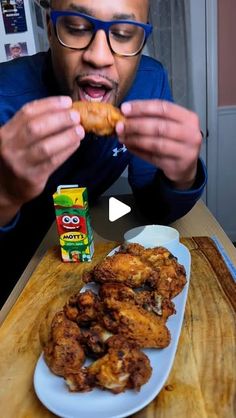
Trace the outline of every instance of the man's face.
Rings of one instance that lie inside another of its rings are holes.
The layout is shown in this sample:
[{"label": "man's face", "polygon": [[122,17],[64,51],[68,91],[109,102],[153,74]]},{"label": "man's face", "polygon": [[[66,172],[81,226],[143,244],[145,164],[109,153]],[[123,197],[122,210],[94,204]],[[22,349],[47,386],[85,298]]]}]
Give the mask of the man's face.
[{"label": "man's face", "polygon": [[[60,87],[61,93],[70,95],[73,101],[77,100],[88,101],[87,100],[109,102],[115,104],[119,104],[127,93],[134,79],[141,55],[133,57],[120,57],[112,53],[107,42],[106,36],[104,31],[98,31],[92,43],[85,50],[79,51],[63,47],[58,41],[55,35],[51,21],[48,26],[49,39],[52,53],[52,57],[54,72],[58,83]],[[147,22],[148,12],[148,0],[62,0],[63,1],[52,0],[52,8],[56,10],[66,10],[81,11],[96,18],[103,20],[113,20],[126,18],[129,20],[134,20],[145,23]]]}]

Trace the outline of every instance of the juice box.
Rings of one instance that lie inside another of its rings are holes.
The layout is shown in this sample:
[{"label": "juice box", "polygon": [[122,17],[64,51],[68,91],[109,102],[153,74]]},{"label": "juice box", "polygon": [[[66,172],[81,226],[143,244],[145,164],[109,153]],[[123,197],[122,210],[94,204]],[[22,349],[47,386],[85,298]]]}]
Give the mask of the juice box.
[{"label": "juice box", "polygon": [[76,186],[59,186],[56,193],[53,196],[57,225],[60,242],[62,260],[65,262],[76,262],[91,261],[94,253],[94,243],[90,220],[88,202],[87,189]]}]

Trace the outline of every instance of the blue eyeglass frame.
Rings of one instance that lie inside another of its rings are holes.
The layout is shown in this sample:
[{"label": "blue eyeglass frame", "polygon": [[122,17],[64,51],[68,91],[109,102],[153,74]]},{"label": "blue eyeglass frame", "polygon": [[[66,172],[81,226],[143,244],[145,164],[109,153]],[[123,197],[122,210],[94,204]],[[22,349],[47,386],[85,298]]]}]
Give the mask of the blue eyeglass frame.
[{"label": "blue eyeglass frame", "polygon": [[[106,21],[98,19],[86,14],[78,12],[68,11],[59,11],[51,9],[49,14],[54,27],[55,34],[57,38],[61,45],[67,48],[77,50],[84,50],[89,47],[89,46],[93,41],[96,34],[98,30],[103,30],[106,35],[108,44],[112,52],[117,55],[124,56],[134,56],[138,55],[144,46],[153,29],[152,25],[139,22],[131,20],[116,20]],[[76,16],[84,18],[88,20],[92,24],[94,29],[94,33],[89,43],[86,47],[82,48],[76,48],[67,46],[62,43],[58,36],[57,31],[56,23],[58,18],[64,16]],[[136,52],[132,54],[120,54],[115,52],[112,48],[110,43],[109,34],[109,30],[111,26],[115,24],[119,24],[120,23],[132,24],[138,26],[144,29],[145,36],[142,47]]]}]

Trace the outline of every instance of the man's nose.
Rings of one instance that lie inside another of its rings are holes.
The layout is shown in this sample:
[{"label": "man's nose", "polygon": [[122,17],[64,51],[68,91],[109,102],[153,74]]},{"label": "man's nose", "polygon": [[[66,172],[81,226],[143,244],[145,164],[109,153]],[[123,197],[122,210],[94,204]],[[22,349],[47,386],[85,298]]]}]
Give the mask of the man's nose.
[{"label": "man's nose", "polygon": [[109,46],[106,34],[103,30],[98,30],[91,44],[84,50],[83,57],[84,60],[89,63],[95,67],[101,68],[102,67],[111,66],[114,62],[114,56]]}]

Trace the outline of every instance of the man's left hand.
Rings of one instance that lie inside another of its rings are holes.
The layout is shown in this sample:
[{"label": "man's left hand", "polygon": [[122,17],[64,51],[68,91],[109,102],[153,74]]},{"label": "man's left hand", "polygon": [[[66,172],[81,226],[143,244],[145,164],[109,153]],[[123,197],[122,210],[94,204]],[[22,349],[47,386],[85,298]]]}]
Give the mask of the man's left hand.
[{"label": "man's left hand", "polygon": [[146,100],[144,101],[134,101],[122,104],[121,109],[126,118],[126,122],[117,124],[116,130],[120,142],[125,144],[130,151],[138,156],[154,165],[162,170],[167,178],[172,182],[174,187],[178,189],[190,189],[195,180],[197,171],[197,164],[202,142],[199,119],[197,114],[180,106],[170,102],[159,100]]}]

